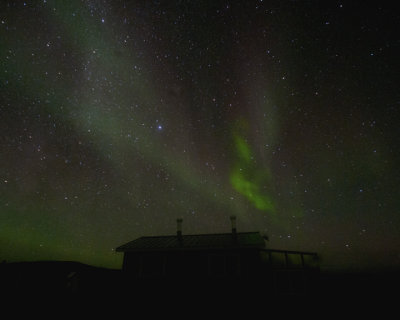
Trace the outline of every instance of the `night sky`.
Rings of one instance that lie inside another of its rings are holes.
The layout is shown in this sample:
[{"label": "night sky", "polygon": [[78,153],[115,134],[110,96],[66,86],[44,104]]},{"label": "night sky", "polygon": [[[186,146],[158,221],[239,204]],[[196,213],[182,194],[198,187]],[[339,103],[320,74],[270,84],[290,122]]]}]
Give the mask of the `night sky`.
[{"label": "night sky", "polygon": [[400,174],[399,169],[400,109],[400,17],[397,10],[384,2],[344,1],[171,1],[118,1],[72,0],[10,1],[2,0],[0,6],[0,259],[9,261],[72,260],[98,266],[121,268],[122,254],[114,252],[116,247],[142,236],[175,234],[177,217],[183,218],[183,234],[196,234],[230,232],[230,215],[236,215],[238,232],[258,231],[269,236],[268,248],[319,252],[323,268],[366,268],[400,266]]}]

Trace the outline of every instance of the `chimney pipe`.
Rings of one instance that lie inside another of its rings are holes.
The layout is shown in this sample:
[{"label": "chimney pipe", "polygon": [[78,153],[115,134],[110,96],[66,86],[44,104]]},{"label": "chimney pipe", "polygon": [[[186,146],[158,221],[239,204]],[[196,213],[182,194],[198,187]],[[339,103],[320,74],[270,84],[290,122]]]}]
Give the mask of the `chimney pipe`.
[{"label": "chimney pipe", "polygon": [[230,217],[232,229],[232,236],[235,241],[237,240],[237,236],[236,221],[236,217],[237,216],[234,215],[230,216]]},{"label": "chimney pipe", "polygon": [[177,237],[179,242],[182,242],[182,221],[184,221],[180,218],[179,218],[175,221],[177,221]]}]

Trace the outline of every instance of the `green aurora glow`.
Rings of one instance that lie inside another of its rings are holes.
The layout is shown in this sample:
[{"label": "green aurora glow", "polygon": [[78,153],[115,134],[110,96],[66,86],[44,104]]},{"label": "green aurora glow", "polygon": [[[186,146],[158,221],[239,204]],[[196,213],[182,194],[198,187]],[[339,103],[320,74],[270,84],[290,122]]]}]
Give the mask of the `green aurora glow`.
[{"label": "green aurora glow", "polygon": [[0,260],[75,260],[99,266],[120,267],[122,257],[113,251],[116,246],[141,236],[175,233],[175,218],[184,218],[184,233],[216,233],[229,231],[229,215],[238,216],[238,231],[258,231],[268,234],[274,248],[325,252],[333,265],[358,260],[370,265],[378,261],[398,260],[399,229],[398,200],[398,125],[393,119],[398,118],[398,56],[389,31],[383,34],[378,30],[397,30],[397,25],[382,29],[390,20],[358,12],[358,7],[317,9],[302,1],[276,4],[245,2],[242,7],[216,1],[202,1],[184,5],[150,1],[49,1],[5,1],[0,4],[0,210]]},{"label": "green aurora glow", "polygon": [[247,198],[257,209],[273,213],[275,212],[273,203],[271,198],[268,194],[265,186],[270,184],[270,172],[265,168],[260,169],[258,168],[254,168],[254,158],[251,152],[250,147],[243,137],[235,136],[235,145],[236,147],[238,160],[235,164],[230,176],[230,181],[235,190]]}]

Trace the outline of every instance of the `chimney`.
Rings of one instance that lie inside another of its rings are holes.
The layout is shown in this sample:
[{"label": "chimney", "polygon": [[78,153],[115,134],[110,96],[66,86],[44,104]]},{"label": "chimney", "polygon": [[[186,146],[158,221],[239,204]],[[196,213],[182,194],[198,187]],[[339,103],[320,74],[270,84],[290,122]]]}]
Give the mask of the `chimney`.
[{"label": "chimney", "polygon": [[235,241],[237,240],[237,236],[236,221],[236,216],[233,215],[231,216],[230,217],[232,229],[232,236]]},{"label": "chimney", "polygon": [[177,221],[177,237],[179,242],[181,243],[182,241],[182,221],[184,221],[180,218],[178,218]]}]

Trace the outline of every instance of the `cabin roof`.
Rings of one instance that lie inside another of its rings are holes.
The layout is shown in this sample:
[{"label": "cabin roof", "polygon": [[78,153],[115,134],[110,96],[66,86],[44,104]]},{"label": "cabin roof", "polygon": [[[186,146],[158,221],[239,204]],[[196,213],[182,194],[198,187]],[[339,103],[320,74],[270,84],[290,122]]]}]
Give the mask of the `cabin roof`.
[{"label": "cabin roof", "polygon": [[246,232],[242,233],[237,233],[235,238],[232,233],[216,234],[183,235],[181,237],[181,242],[177,236],[178,235],[162,236],[151,236],[141,237],[116,248],[116,252],[128,252],[170,250],[195,249],[212,249],[241,248],[264,248],[265,246],[264,240],[259,232]]}]

